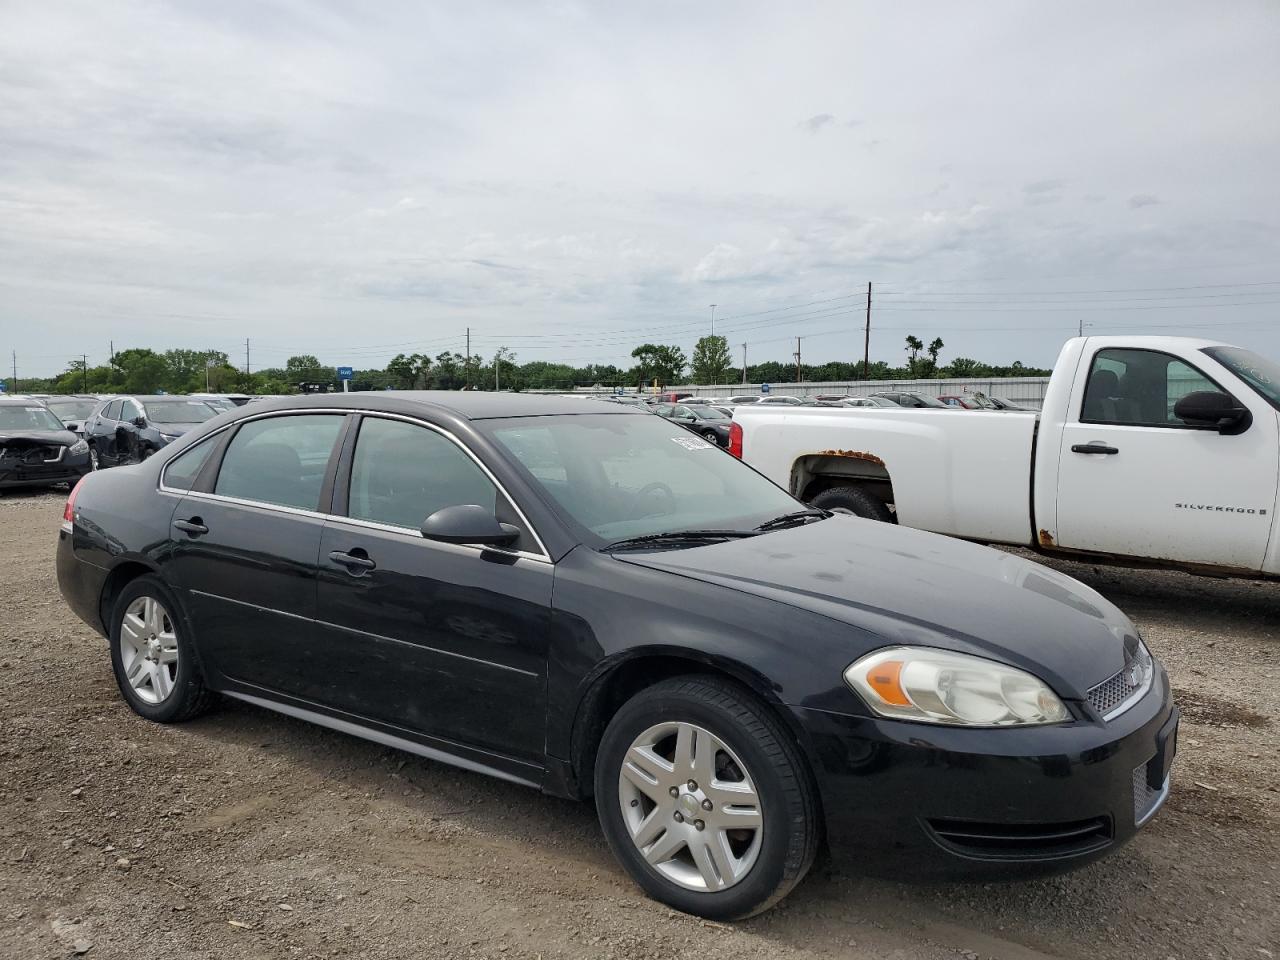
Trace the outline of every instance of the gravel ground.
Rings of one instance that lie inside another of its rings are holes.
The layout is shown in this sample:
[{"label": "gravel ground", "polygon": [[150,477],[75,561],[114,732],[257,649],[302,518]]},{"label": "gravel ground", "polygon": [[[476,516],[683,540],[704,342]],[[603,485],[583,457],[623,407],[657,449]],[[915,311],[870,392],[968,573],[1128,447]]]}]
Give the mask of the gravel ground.
[{"label": "gravel ground", "polygon": [[720,925],[682,916],[642,898],[610,858],[589,805],[560,801],[241,705],[226,705],[198,721],[170,728],[150,724],[129,713],[116,691],[103,642],[68,612],[57,595],[52,563],[63,492],[0,498],[0,957],[256,958],[287,957],[757,958],[1157,958],[1266,958],[1280,953],[1280,833],[1277,829],[1280,586],[1056,563],[1113,599],[1135,619],[1172,675],[1184,716],[1173,794],[1161,815],[1134,842],[1104,862],[1062,878],[1014,885],[922,885],[865,879],[850,868],[821,867],[773,913],[737,925]]}]

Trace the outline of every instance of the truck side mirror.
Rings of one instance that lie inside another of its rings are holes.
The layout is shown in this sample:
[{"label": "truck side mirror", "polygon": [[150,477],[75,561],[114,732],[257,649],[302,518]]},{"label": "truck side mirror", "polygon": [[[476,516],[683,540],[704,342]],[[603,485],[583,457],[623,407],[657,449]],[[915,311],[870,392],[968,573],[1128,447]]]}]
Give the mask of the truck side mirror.
[{"label": "truck side mirror", "polygon": [[1197,391],[1178,399],[1174,407],[1174,416],[1190,426],[1199,429],[1215,429],[1224,434],[1233,434],[1243,432],[1251,421],[1251,413],[1233,397],[1225,393],[1217,391]]}]

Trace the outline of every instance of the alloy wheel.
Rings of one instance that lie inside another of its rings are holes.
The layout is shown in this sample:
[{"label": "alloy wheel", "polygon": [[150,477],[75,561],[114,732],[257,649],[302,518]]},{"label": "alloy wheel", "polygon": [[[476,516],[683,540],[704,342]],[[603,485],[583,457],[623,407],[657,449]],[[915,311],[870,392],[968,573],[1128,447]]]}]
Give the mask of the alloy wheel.
[{"label": "alloy wheel", "polygon": [[125,678],[138,698],[146,703],[157,705],[167,699],[175,687],[179,657],[176,633],[172,617],[162,604],[153,597],[144,595],[137,598],[127,607],[121,621],[119,637],[121,662]]},{"label": "alloy wheel", "polygon": [[90,468],[94,471],[98,470],[100,465],[99,463],[99,459],[96,447],[90,445],[89,450]]},{"label": "alloy wheel", "polygon": [[649,728],[635,739],[625,755],[619,775],[619,800],[623,819],[632,842],[649,865],[667,879],[687,889],[712,893],[734,886],[747,876],[759,856],[763,835],[763,816],[758,792],[744,763],[725,743],[705,728],[686,722],[667,722]]}]

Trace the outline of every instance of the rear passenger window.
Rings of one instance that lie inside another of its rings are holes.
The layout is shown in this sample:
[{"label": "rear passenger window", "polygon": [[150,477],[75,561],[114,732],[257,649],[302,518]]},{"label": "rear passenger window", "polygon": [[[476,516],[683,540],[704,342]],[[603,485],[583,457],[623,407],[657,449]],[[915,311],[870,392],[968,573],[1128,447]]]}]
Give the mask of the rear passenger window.
[{"label": "rear passenger window", "polygon": [[215,444],[212,439],[201,442],[177,455],[164,469],[162,485],[169,488],[179,490],[190,490]]},{"label": "rear passenger window", "polygon": [[493,483],[475,461],[453,441],[430,429],[401,421],[367,417],[361,424],[352,464],[348,509],[349,517],[417,530],[429,515],[445,507],[464,504],[477,504],[496,515],[497,491]]},{"label": "rear passenger window", "polygon": [[240,427],[224,455],[214,492],[219,495],[310,510],[318,510],[320,493],[328,461],[344,417],[337,414],[310,414],[274,417],[251,421]]}]

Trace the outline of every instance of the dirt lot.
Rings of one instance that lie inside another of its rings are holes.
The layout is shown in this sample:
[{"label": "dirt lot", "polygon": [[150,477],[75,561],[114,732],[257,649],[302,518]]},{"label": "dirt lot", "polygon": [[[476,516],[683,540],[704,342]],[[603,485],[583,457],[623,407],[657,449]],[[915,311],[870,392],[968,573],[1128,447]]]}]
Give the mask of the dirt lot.
[{"label": "dirt lot", "polygon": [[59,957],[87,950],[90,958],[444,957],[955,958],[1255,958],[1280,955],[1280,740],[1280,586],[1062,564],[1131,613],[1168,667],[1185,714],[1173,794],[1164,812],[1129,846],[1107,861],[1062,878],[1018,885],[920,885],[867,880],[848,868],[821,868],[773,913],[732,927],[701,922],[644,900],[610,859],[590,806],[563,802],[244,706],[231,704],[187,726],[159,727],[133,716],[116,693],[103,641],[67,612],[56,592],[52,561],[63,492],[0,498],[0,958]]}]

